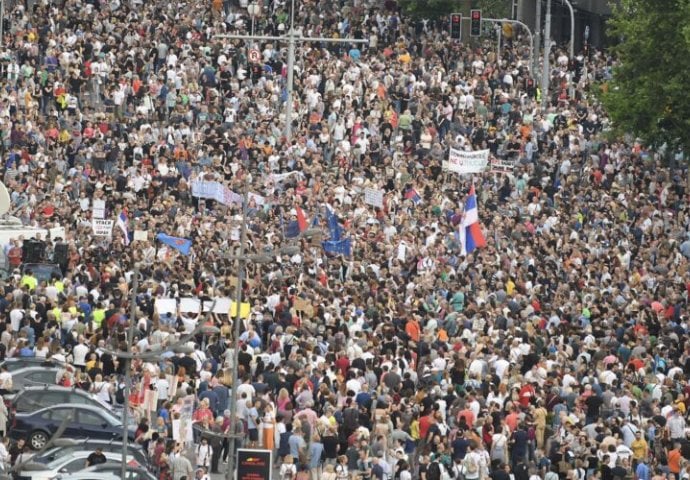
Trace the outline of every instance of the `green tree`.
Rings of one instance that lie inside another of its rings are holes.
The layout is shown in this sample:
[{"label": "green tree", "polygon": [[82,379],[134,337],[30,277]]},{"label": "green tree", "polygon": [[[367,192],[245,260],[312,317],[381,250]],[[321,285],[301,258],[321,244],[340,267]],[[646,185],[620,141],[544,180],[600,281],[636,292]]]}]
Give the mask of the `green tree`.
[{"label": "green tree", "polygon": [[655,0],[620,0],[609,23],[610,34],[619,41],[612,49],[616,60],[611,81],[605,85],[600,96],[617,130],[622,133],[629,133],[641,138],[650,146],[660,146],[664,143],[673,148],[682,147],[687,157],[690,152],[690,97],[687,91],[687,76],[690,71],[690,28],[687,24],[690,17],[690,0],[669,0],[662,2]]},{"label": "green tree", "polygon": [[511,11],[511,2],[507,0],[399,0],[398,1],[404,14],[414,18],[436,19],[450,14],[459,12],[468,15],[471,8],[478,8],[482,9],[483,16],[490,18],[509,18]]}]

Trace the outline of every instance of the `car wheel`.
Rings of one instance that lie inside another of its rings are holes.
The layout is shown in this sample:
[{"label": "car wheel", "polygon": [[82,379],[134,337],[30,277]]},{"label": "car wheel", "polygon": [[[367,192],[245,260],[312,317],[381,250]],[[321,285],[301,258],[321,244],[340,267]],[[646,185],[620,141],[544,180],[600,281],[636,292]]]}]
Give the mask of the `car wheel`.
[{"label": "car wheel", "polygon": [[45,432],[41,431],[35,431],[30,434],[29,440],[29,444],[32,449],[36,450],[40,450],[45,446],[48,441],[48,436]]}]

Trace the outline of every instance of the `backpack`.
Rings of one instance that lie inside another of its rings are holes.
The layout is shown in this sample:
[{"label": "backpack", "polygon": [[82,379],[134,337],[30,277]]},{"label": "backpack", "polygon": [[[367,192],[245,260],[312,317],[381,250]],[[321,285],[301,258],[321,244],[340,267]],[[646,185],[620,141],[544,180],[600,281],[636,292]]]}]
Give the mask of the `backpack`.
[{"label": "backpack", "polygon": [[122,405],[125,401],[124,390],[124,386],[119,386],[119,384],[115,394],[115,399],[117,403],[118,404]]},{"label": "backpack", "polygon": [[437,461],[433,461],[435,462],[430,463],[427,469],[426,479],[430,480],[441,480],[441,469],[439,464]]},{"label": "backpack", "polygon": [[477,473],[479,469],[476,460],[473,455],[467,455],[465,462],[465,468],[466,474],[468,474],[472,475]]}]

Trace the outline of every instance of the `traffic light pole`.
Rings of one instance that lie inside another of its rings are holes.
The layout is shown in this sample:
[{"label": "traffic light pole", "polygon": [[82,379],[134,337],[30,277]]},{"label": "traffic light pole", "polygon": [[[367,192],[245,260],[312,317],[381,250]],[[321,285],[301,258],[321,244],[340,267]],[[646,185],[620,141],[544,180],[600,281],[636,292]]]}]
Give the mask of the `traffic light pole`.
[{"label": "traffic light pole", "polygon": [[[529,36],[530,52],[529,64],[528,69],[532,75],[535,73],[534,66],[534,38],[532,33],[528,26],[522,22],[517,20],[487,18],[483,18],[482,21],[485,21],[499,24],[499,28],[503,23],[508,23],[516,25],[523,27]],[[499,41],[499,47],[498,49],[500,58],[500,48],[501,34],[499,31],[498,35]]]},{"label": "traffic light pole", "polygon": [[285,104],[285,136],[288,143],[292,140],[292,120],[294,81],[294,70],[296,43],[306,43],[310,42],[323,43],[367,44],[369,40],[359,39],[350,39],[311,37],[305,37],[301,35],[296,35],[294,27],[294,0],[292,0],[291,19],[290,29],[287,36],[271,36],[241,35],[231,34],[217,35],[216,38],[223,39],[234,39],[285,42],[288,42],[288,53],[287,83],[286,87],[287,91],[287,96]]}]

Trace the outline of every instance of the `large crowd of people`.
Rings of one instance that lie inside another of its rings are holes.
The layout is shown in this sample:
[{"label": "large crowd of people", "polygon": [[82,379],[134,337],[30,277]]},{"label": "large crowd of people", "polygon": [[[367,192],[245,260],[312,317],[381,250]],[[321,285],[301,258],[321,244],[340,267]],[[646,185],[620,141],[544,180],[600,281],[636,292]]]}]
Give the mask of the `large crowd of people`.
[{"label": "large crowd of people", "polygon": [[[685,171],[678,159],[658,154],[633,139],[614,139],[595,94],[610,75],[613,62],[605,53],[588,50],[574,58],[554,47],[549,98],[537,87],[524,34],[505,35],[498,58],[493,36],[462,43],[450,41],[446,22],[415,21],[399,13],[396,2],[296,0],[295,29],[303,36],[369,40],[365,43],[297,42],[292,118],[285,118],[288,43],[227,39],[226,34],[283,35],[289,28],[290,2],[265,0],[256,19],[234,2],[30,0],[8,5],[1,57],[0,125],[4,178],[17,216],[27,225],[66,228],[65,239],[46,239],[45,260],[53,258],[56,243],[67,243],[63,277],[41,282],[10,267],[0,302],[1,355],[65,358],[70,365],[59,383],[89,390],[106,402],[122,404],[125,362],[107,352],[127,350],[127,326],[135,322],[134,352],[146,352],[175,343],[202,321],[217,326],[221,333],[194,338],[192,354],[167,352],[158,359],[134,361],[130,406],[139,423],[136,441],[147,447],[160,479],[202,478],[224,470],[230,450],[227,434],[241,434],[237,445],[274,451],[277,479],[579,480],[690,479],[690,431],[686,426],[690,350],[687,345],[690,235]],[[250,310],[240,324],[239,352],[233,352],[234,318],[225,313],[159,312],[161,300],[234,298],[237,281]],[[442,168],[450,148],[468,151],[488,149],[499,169],[463,176]],[[459,231],[472,186],[486,245],[466,254]],[[105,200],[105,218],[117,221],[110,236],[96,236],[92,222],[95,201]],[[177,423],[192,397],[194,437],[181,438]],[[155,239],[159,233],[192,241],[189,251]],[[225,194],[208,198],[192,188],[204,182]],[[129,301],[135,270],[139,280],[135,319]],[[384,192],[380,207],[364,197],[366,189]],[[269,263],[243,261],[261,252],[272,257]],[[246,188],[249,199],[245,213],[239,200]],[[236,357],[239,385],[230,384]],[[230,416],[234,393],[238,416]]]}]

